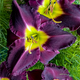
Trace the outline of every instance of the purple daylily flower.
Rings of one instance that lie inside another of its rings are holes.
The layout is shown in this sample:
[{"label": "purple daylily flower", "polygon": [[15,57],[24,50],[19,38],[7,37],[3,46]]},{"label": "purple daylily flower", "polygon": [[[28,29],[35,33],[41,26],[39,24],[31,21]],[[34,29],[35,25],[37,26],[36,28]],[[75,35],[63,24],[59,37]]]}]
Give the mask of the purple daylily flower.
[{"label": "purple daylily flower", "polygon": [[0,80],[26,80],[26,71],[25,71],[20,74],[16,76],[11,75],[8,70],[6,64],[6,62],[3,62],[0,66]]},{"label": "purple daylily flower", "polygon": [[[80,7],[78,6],[74,6],[76,5],[72,4],[75,0],[55,0],[51,3],[45,7],[45,6],[42,6],[43,7],[41,8],[41,5],[43,5],[43,4],[45,0],[27,0],[29,1],[25,0],[27,4],[28,2],[30,6],[36,9],[37,9],[40,14],[44,15],[50,19],[52,19],[55,23],[59,24],[60,28],[64,28],[68,27],[71,31],[76,30],[80,28]],[[80,33],[79,34],[80,30],[78,30],[79,35]],[[48,1],[49,2],[49,0],[46,0],[46,2]],[[41,10],[41,9],[43,9],[43,11]],[[47,4],[49,3],[47,3],[45,3]],[[39,8],[40,7],[40,10]]]},{"label": "purple daylily flower", "polygon": [[32,71],[29,71],[27,72],[29,80],[73,80],[72,77],[68,76],[70,75],[67,69],[61,66],[56,66],[55,64],[49,63],[51,64],[46,65],[43,71],[41,69],[37,69]]},{"label": "purple daylily flower", "polygon": [[[8,54],[9,54],[7,60],[8,66],[10,69],[10,73],[11,71],[13,75],[17,75],[21,72],[27,68],[31,67],[32,66],[39,60],[43,63],[46,64],[58,54],[59,54],[59,49],[62,49],[69,46],[75,42],[76,38],[77,37],[75,37],[71,34],[62,30],[59,28],[58,27],[53,21],[47,20],[49,21],[42,20],[40,19],[40,15],[35,10],[29,6],[24,4],[25,5],[18,5],[17,1],[15,0],[13,0],[13,5],[12,10],[13,10],[11,15],[10,24],[10,30],[8,32],[12,35],[8,35],[8,37],[9,39],[7,40],[11,42],[8,42],[9,49]],[[11,37],[11,40],[14,38],[13,43],[12,42],[12,41],[9,40]],[[10,31],[11,29],[11,33]]]}]

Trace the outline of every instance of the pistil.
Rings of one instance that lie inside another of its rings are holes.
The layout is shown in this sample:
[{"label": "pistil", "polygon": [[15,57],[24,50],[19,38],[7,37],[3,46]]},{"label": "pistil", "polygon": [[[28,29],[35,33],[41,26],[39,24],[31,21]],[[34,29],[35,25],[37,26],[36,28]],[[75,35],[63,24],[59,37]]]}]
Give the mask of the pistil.
[{"label": "pistil", "polygon": [[28,48],[30,54],[32,54],[31,49],[31,48],[34,43],[38,43],[37,42],[32,35],[31,37],[27,37],[27,42],[30,42],[31,43]]}]

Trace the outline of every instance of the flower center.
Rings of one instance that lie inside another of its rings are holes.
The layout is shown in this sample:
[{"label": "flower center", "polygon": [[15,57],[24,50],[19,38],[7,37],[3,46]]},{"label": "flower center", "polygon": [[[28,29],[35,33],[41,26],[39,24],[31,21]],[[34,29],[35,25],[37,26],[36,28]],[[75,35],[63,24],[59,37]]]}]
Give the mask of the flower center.
[{"label": "flower center", "polygon": [[0,78],[0,80],[11,80],[8,78]]},{"label": "flower center", "polygon": [[54,2],[51,0],[50,1],[50,3],[46,10],[43,12],[47,14],[49,13],[50,16],[55,23],[61,23],[63,21],[55,21],[52,15],[55,5],[57,2],[58,1],[54,1]]},{"label": "flower center", "polygon": [[38,39],[37,34],[33,34],[32,36],[28,37],[27,36],[27,41],[33,43],[37,43],[36,40]]},{"label": "flower center", "polygon": [[41,51],[45,50],[42,48],[42,45],[46,42],[49,37],[45,32],[41,31],[37,31],[33,26],[29,26],[29,30],[27,27],[25,30],[25,50],[27,51],[28,50],[30,54],[32,53],[31,50],[33,50],[37,48],[39,48],[40,52]]},{"label": "flower center", "polygon": [[[37,11],[41,14],[51,19],[56,23],[61,23],[63,21],[55,21],[54,19],[62,15],[63,13],[64,15],[64,13],[60,5],[57,0],[44,0],[42,5],[40,5]],[[43,10],[43,11],[42,12],[42,10]]]},{"label": "flower center", "polygon": [[31,50],[32,44],[37,43],[38,39],[38,35],[36,34],[34,34],[29,37],[27,37],[27,42],[29,42],[31,44],[28,48],[30,55],[32,53]]}]

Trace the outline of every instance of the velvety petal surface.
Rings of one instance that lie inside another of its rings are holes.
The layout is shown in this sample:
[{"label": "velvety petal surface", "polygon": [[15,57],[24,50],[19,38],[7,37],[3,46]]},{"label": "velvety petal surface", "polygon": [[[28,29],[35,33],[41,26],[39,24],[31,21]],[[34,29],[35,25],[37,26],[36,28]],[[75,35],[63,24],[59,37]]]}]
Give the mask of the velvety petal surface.
[{"label": "velvety petal surface", "polygon": [[52,59],[58,54],[59,54],[59,51],[58,50],[54,51],[48,50],[48,49],[40,52],[40,62],[44,64],[48,64],[48,62]]},{"label": "velvety petal surface", "polygon": [[43,46],[43,47],[47,47],[45,48],[53,50],[55,51],[69,46],[75,42],[76,38],[77,37],[75,37],[71,34],[60,29],[55,23],[51,21],[46,21],[48,22],[43,23],[40,28],[40,30],[44,31],[46,34],[50,36],[50,37],[47,41]]},{"label": "velvety petal surface", "polygon": [[26,80],[26,71],[23,71],[22,73],[16,76],[11,76],[11,80]]},{"label": "velvety petal surface", "polygon": [[[16,76],[11,75],[9,72],[7,68],[6,61],[4,62],[0,65],[0,80],[2,78],[8,78],[10,80],[26,80],[26,71],[22,72],[20,75]],[[5,79],[5,80],[6,80],[7,79]]]},{"label": "velvety petal surface", "polygon": [[43,70],[39,69],[34,69],[36,70],[30,71],[27,72],[29,80],[41,80],[42,79],[41,76]]},{"label": "velvety petal surface", "polygon": [[42,71],[42,76],[43,80],[57,80],[55,79],[64,80],[73,80],[69,78],[71,78],[69,75],[69,73],[67,69],[61,66],[57,66],[54,64],[51,63],[46,66],[45,67],[43,73]]},{"label": "velvety petal surface", "polygon": [[30,6],[34,8],[39,8],[37,7],[43,4],[41,3],[45,0],[25,0],[26,3],[29,3]]},{"label": "velvety petal surface", "polygon": [[41,23],[41,24],[50,20],[50,19],[42,15],[40,15]]},{"label": "velvety petal surface", "polygon": [[13,44],[11,43],[18,39],[20,38],[17,36],[13,33],[12,33],[10,29],[7,29],[7,44],[8,48],[10,44]]},{"label": "velvety petal surface", "polygon": [[61,23],[58,24],[62,27],[61,28],[67,27],[71,30],[75,30],[79,28],[80,24],[80,10],[78,9],[79,8],[69,2],[69,0],[60,0],[58,1],[64,13],[65,14],[63,14],[60,16],[56,18],[55,19],[55,20],[62,21]]},{"label": "velvety petal surface", "polygon": [[13,33],[21,37],[24,37],[25,32],[24,34],[25,30],[26,27],[27,29],[27,26],[34,26],[35,28],[39,28],[38,27],[40,24],[39,14],[36,12],[38,11],[36,11],[29,6],[24,4],[23,5],[19,5],[16,0],[13,0],[12,8],[12,12],[10,22],[10,28]]},{"label": "velvety petal surface", "polygon": [[19,74],[27,68],[31,67],[32,66],[38,61],[40,57],[39,50],[37,49],[30,51],[33,53],[31,54],[30,55],[29,51],[25,50],[25,45],[24,47],[25,41],[24,39],[19,39],[17,40],[10,45],[8,53],[7,62],[10,73],[13,73],[11,74],[15,76]]},{"label": "velvety petal surface", "polygon": [[2,64],[0,66],[0,77],[9,77],[9,73],[6,66],[6,62],[2,62]]}]

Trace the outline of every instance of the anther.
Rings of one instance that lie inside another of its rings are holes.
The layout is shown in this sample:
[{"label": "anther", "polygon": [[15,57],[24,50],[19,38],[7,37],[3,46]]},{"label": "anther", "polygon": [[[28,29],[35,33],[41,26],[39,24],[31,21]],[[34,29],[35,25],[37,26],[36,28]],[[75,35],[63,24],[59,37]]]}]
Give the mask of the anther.
[{"label": "anther", "polygon": [[54,4],[56,3],[55,1]]}]

